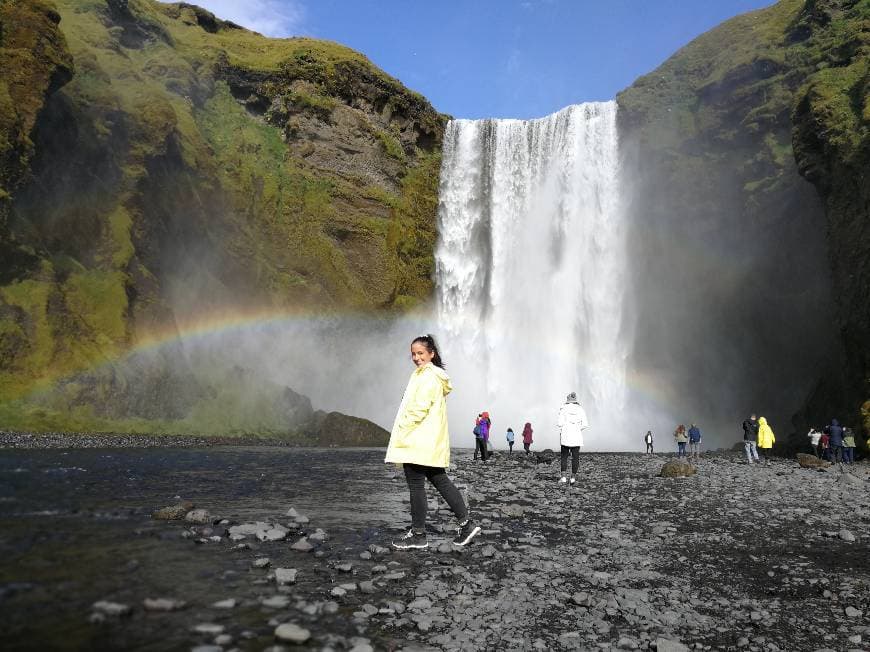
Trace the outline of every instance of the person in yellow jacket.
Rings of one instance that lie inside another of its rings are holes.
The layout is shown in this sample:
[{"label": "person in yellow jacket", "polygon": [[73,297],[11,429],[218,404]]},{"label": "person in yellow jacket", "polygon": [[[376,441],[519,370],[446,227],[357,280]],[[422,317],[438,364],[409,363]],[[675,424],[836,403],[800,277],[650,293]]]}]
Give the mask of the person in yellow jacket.
[{"label": "person in yellow jacket", "polygon": [[446,397],[453,388],[434,339],[430,334],[413,339],[411,346],[411,359],[416,367],[409,381],[393,425],[385,459],[386,463],[402,464],[409,489],[412,525],[408,532],[391,544],[398,549],[419,549],[429,547],[425,529],[427,506],[425,483],[428,478],[448,504],[459,522],[458,532],[452,543],[462,546],[468,544],[481,530],[468,516],[467,507],[460,493],[444,471],[450,462],[450,444],[446,406]]},{"label": "person in yellow jacket", "polygon": [[766,465],[770,466],[770,450],[775,442],[775,436],[765,417],[760,417],[758,421],[758,428],[757,445],[764,460]]}]

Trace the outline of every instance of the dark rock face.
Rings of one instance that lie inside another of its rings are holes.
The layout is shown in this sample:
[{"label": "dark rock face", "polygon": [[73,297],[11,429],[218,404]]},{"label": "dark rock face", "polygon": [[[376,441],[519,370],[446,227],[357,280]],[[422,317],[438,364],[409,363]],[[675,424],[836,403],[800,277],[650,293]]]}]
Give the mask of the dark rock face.
[{"label": "dark rock face", "polygon": [[[855,422],[866,376],[870,321],[866,299],[858,296],[867,285],[865,256],[870,240],[867,233],[866,122],[852,98],[866,96],[867,35],[856,4],[837,0],[810,2],[792,0],[733,19],[700,37],[618,96],[626,169],[634,185],[631,210],[644,217],[631,253],[640,316],[636,330],[645,355],[637,364],[668,378],[675,396],[687,398],[691,408],[736,422],[739,414],[762,405],[774,422],[784,423],[813,394],[795,424],[799,434],[829,418],[831,409]],[[703,377],[727,378],[728,394],[711,390]],[[833,79],[839,80],[834,101],[824,102]],[[689,372],[673,379],[674,360]],[[844,116],[838,130],[825,124]]]},{"label": "dark rock face", "polygon": [[35,260],[33,252],[12,238],[7,226],[12,197],[26,176],[33,149],[29,136],[47,97],[56,91],[71,79],[75,68],[63,35],[58,28],[60,17],[51,4],[36,0],[32,2],[5,2],[0,5],[0,262],[0,284],[4,284],[20,276]]},{"label": "dark rock face", "polygon": [[861,9],[859,4],[834,0],[820,0],[808,4],[796,29],[800,35],[807,34],[807,43],[819,49],[817,71],[809,77],[792,113],[794,153],[800,173],[815,185],[824,202],[836,308],[829,318],[838,327],[844,353],[838,365],[827,373],[799,417],[799,425],[826,423],[834,414],[845,416],[851,424],[863,423],[865,431],[870,430],[870,303],[867,290],[870,285],[870,264],[867,253],[870,248],[870,115],[868,111],[870,92],[870,35],[865,27],[860,29]]}]

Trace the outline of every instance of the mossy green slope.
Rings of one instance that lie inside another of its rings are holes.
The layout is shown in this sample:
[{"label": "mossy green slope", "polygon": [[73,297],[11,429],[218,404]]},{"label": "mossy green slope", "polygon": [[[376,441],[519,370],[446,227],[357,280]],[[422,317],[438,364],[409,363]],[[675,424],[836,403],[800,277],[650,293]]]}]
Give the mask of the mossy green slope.
[{"label": "mossy green slope", "polygon": [[[867,288],[866,264],[859,253],[870,249],[867,227],[867,75],[870,4],[867,0],[782,0],[771,7],[734,18],[688,44],[665,63],[618,96],[623,135],[632,154],[639,208],[649,215],[650,232],[642,234],[647,251],[656,247],[655,223],[674,222],[686,234],[685,253],[700,244],[704,262],[691,271],[699,277],[677,287],[692,301],[696,287],[718,296],[723,310],[714,315],[677,314],[682,327],[728,334],[736,344],[728,355],[740,358],[763,354],[771,365],[754,378],[732,378],[742,406],[761,405],[773,386],[811,375],[826,379],[795,424],[802,433],[808,422],[818,426],[835,413],[855,424],[866,385],[870,302],[859,296],[858,286]],[[694,368],[727,377],[729,366],[702,354]],[[837,319],[845,326],[844,355],[838,351]],[[655,320],[649,350],[656,351]],[[676,251],[660,241],[659,253]],[[833,268],[833,301],[828,280]],[[708,263],[723,253],[724,263]],[[854,276],[862,273],[863,287]]]},{"label": "mossy green slope", "polygon": [[[6,210],[0,221],[0,246],[20,253],[14,266],[9,256],[0,261],[0,399],[11,401],[95,367],[63,410],[94,408],[96,417],[151,418],[151,409],[130,394],[180,386],[168,359],[149,372],[142,386],[117,380],[124,374],[113,364],[146,335],[171,331],[176,320],[216,310],[402,311],[430,297],[441,137],[445,120],[425,100],[348,48],[314,39],[267,39],[187,4],[168,5],[151,0],[65,0],[21,3],[0,1],[0,58],[0,201]],[[171,402],[167,413],[182,416],[202,396],[195,386],[176,400],[172,389],[154,400]],[[30,95],[23,99],[14,94],[30,76]]]}]

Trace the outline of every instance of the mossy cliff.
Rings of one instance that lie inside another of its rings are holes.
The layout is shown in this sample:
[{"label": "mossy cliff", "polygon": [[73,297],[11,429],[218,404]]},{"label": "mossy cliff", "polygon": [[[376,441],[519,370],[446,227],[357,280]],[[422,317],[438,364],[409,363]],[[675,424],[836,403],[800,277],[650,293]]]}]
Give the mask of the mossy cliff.
[{"label": "mossy cliff", "polygon": [[218,309],[403,311],[430,297],[441,140],[445,119],[424,100],[347,47],[308,38],[267,39],[188,4],[164,4],[149,0],[0,1],[0,310],[0,400],[12,401],[39,387],[98,366],[82,383],[66,383],[60,413],[95,407],[98,417],[153,419],[155,408],[168,418],[182,418],[206,391],[172,365],[173,351],[135,375],[112,364],[150,333],[170,333],[178,319]]},{"label": "mossy cliff", "polygon": [[[734,18],[690,43],[657,69],[618,96],[622,134],[626,146],[635,209],[646,214],[648,228],[637,237],[635,254],[644,274],[637,280],[640,305],[647,290],[666,279],[673,291],[660,305],[648,306],[637,327],[652,368],[667,368],[669,356],[680,356],[695,372],[675,383],[686,395],[699,374],[714,374],[734,390],[709,398],[709,405],[725,407],[737,422],[749,410],[778,412],[780,423],[811,393],[810,401],[794,423],[801,433],[809,423],[819,426],[835,415],[857,425],[861,400],[867,397],[870,303],[867,297],[870,236],[868,229],[868,79],[870,4],[867,0],[782,0],[771,7]],[[704,346],[705,341],[732,343],[722,353]],[[670,346],[674,324],[680,332],[680,347]],[[819,378],[814,391],[795,379]],[[741,360],[744,371],[736,374],[733,360]],[[656,319],[656,310],[669,315],[671,320]]]}]

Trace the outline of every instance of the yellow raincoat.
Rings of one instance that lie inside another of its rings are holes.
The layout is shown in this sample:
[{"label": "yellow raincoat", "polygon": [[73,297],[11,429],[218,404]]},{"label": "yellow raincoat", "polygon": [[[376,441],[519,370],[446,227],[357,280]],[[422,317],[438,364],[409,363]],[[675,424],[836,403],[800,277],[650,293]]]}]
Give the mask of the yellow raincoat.
[{"label": "yellow raincoat", "polygon": [[450,380],[445,371],[430,362],[414,370],[407,386],[394,423],[386,455],[385,462],[402,464],[409,463],[438,468],[446,468],[450,461],[450,445],[446,407],[446,396],[453,389]]},{"label": "yellow raincoat", "polygon": [[775,437],[772,428],[769,426],[765,417],[760,417],[758,421],[759,427],[757,438],[757,444],[759,448],[766,449],[772,448],[772,447],[775,442]]}]

